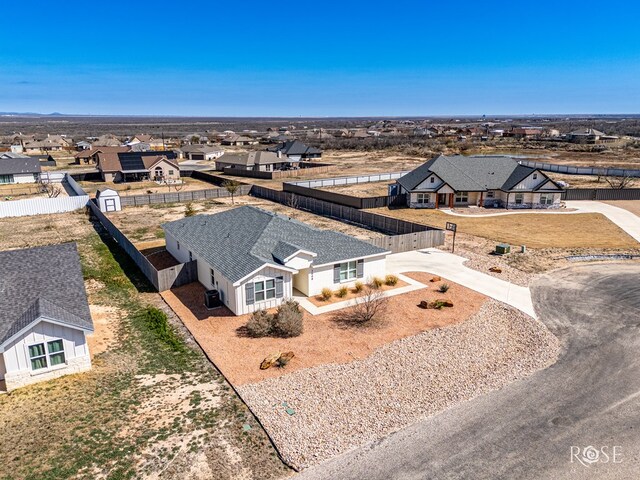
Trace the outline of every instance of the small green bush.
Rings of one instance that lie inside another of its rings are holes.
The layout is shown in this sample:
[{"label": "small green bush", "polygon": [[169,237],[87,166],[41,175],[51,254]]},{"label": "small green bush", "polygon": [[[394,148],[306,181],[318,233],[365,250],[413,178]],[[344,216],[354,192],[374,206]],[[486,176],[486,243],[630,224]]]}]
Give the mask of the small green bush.
[{"label": "small green bush", "polygon": [[303,313],[296,301],[292,300],[287,300],[278,307],[276,315],[273,322],[273,333],[278,336],[286,338],[299,336],[303,331]]},{"label": "small green bush", "polygon": [[359,281],[356,281],[353,288],[355,293],[359,293],[363,290],[364,286],[363,282]]},{"label": "small green bush", "polygon": [[192,203],[190,202],[186,204],[185,209],[185,217],[187,217],[194,216],[196,213]]},{"label": "small green bush", "polygon": [[342,286],[337,290],[336,295],[337,297],[342,298],[346,297],[348,294],[348,289],[346,286]]},{"label": "small green bush", "polygon": [[388,286],[395,286],[398,282],[399,280],[397,276],[389,274],[390,275],[386,275],[385,280],[385,284]]},{"label": "small green bush", "polygon": [[274,316],[265,310],[258,310],[253,313],[246,325],[246,329],[251,337],[262,337],[267,336],[272,333],[273,330]]},{"label": "small green bush", "polygon": [[373,277],[370,284],[371,288],[375,289],[379,289],[383,284],[384,283],[382,279],[379,277]]},{"label": "small green bush", "polygon": [[180,338],[169,323],[167,315],[162,311],[154,307],[149,306],[143,309],[139,314],[143,320],[148,329],[153,332],[156,336],[174,350],[179,351],[184,351],[184,344]]},{"label": "small green bush", "polygon": [[445,293],[449,290],[450,286],[448,284],[444,283],[442,284],[441,284],[438,290],[441,293]]},{"label": "small green bush", "polygon": [[331,299],[333,295],[333,293],[331,289],[326,287],[324,288],[323,288],[321,292],[321,296],[322,300],[327,301]]}]

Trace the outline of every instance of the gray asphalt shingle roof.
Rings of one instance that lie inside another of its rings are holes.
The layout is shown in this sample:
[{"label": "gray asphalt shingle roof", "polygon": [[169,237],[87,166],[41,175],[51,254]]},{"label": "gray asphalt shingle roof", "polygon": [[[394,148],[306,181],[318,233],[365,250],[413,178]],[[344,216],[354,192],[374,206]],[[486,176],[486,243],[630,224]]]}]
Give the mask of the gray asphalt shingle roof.
[{"label": "gray asphalt shingle roof", "polygon": [[295,220],[250,206],[244,206],[211,215],[198,215],[163,224],[163,228],[183,245],[220,272],[231,281],[235,282],[266,265],[282,266],[281,260],[299,249],[317,253],[312,264],[319,265],[338,262],[350,259],[385,253],[384,249],[341,233],[317,229]]},{"label": "gray asphalt shingle roof", "polygon": [[4,158],[0,159],[0,174],[4,175],[13,174],[41,173],[41,166],[38,158],[30,158],[19,157],[17,158]]},{"label": "gray asphalt shingle roof", "polygon": [[69,325],[88,330],[94,330],[85,291],[80,261],[75,242],[64,244],[0,252],[0,333],[0,345],[42,315]]},{"label": "gray asphalt shingle roof", "polygon": [[440,155],[415,169],[399,179],[398,183],[407,190],[412,191],[432,173],[435,174],[456,191],[510,190],[537,169],[521,165],[513,158],[506,156],[464,156],[460,155],[450,156]]},{"label": "gray asphalt shingle roof", "polygon": [[274,147],[268,148],[269,151],[276,152],[279,150],[286,155],[299,155],[320,154],[323,152],[321,150],[314,147],[311,147],[296,139],[297,140],[292,140],[286,141]]}]

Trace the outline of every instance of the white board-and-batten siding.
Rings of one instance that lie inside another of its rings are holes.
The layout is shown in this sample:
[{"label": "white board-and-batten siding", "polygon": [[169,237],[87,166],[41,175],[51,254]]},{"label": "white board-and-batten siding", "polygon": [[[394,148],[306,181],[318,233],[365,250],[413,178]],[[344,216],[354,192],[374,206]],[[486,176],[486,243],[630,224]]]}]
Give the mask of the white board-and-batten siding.
[{"label": "white board-and-batten siding", "polygon": [[[319,295],[324,287],[332,290],[336,290],[343,286],[352,287],[357,280],[365,283],[369,282],[375,277],[385,278],[386,272],[386,254],[373,257],[365,258],[363,264],[363,277],[341,282],[334,282],[334,264],[312,267],[309,270],[308,291],[302,292],[309,296]],[[342,261],[337,263],[344,263],[350,261],[355,261],[359,260],[355,258]]]},{"label": "white board-and-batten siding", "polygon": [[[78,359],[84,359],[90,363],[90,356],[85,334],[83,330],[50,322],[45,319],[41,320],[6,346],[2,354],[5,370],[8,375],[27,372],[34,376],[45,374],[52,369],[43,369],[32,372],[28,347],[34,345],[62,339],[64,348],[65,362],[68,363]],[[61,370],[66,367],[57,365],[54,369]]]}]

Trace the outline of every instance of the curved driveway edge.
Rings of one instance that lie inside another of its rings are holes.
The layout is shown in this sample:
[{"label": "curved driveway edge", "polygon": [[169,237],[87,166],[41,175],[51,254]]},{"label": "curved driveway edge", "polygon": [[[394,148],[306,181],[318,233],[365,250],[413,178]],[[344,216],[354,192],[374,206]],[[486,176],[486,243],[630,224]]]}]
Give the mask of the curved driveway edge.
[{"label": "curved driveway edge", "polygon": [[437,275],[483,294],[489,297],[512,306],[536,319],[536,314],[533,307],[529,288],[516,285],[469,268],[464,265],[466,258],[433,248],[387,255],[387,270],[392,273],[398,273],[414,271],[422,271]]}]

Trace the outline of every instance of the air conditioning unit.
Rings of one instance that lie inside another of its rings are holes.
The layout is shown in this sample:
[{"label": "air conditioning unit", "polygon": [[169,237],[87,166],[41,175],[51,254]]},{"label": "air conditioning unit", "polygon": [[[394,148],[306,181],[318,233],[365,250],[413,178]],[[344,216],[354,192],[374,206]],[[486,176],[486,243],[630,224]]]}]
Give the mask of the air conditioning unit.
[{"label": "air conditioning unit", "polygon": [[207,309],[212,309],[217,308],[222,306],[222,302],[220,296],[219,290],[206,290],[205,295],[204,302]]},{"label": "air conditioning unit", "polygon": [[500,255],[509,254],[510,252],[510,245],[506,244],[500,244],[496,246],[495,252]]}]

